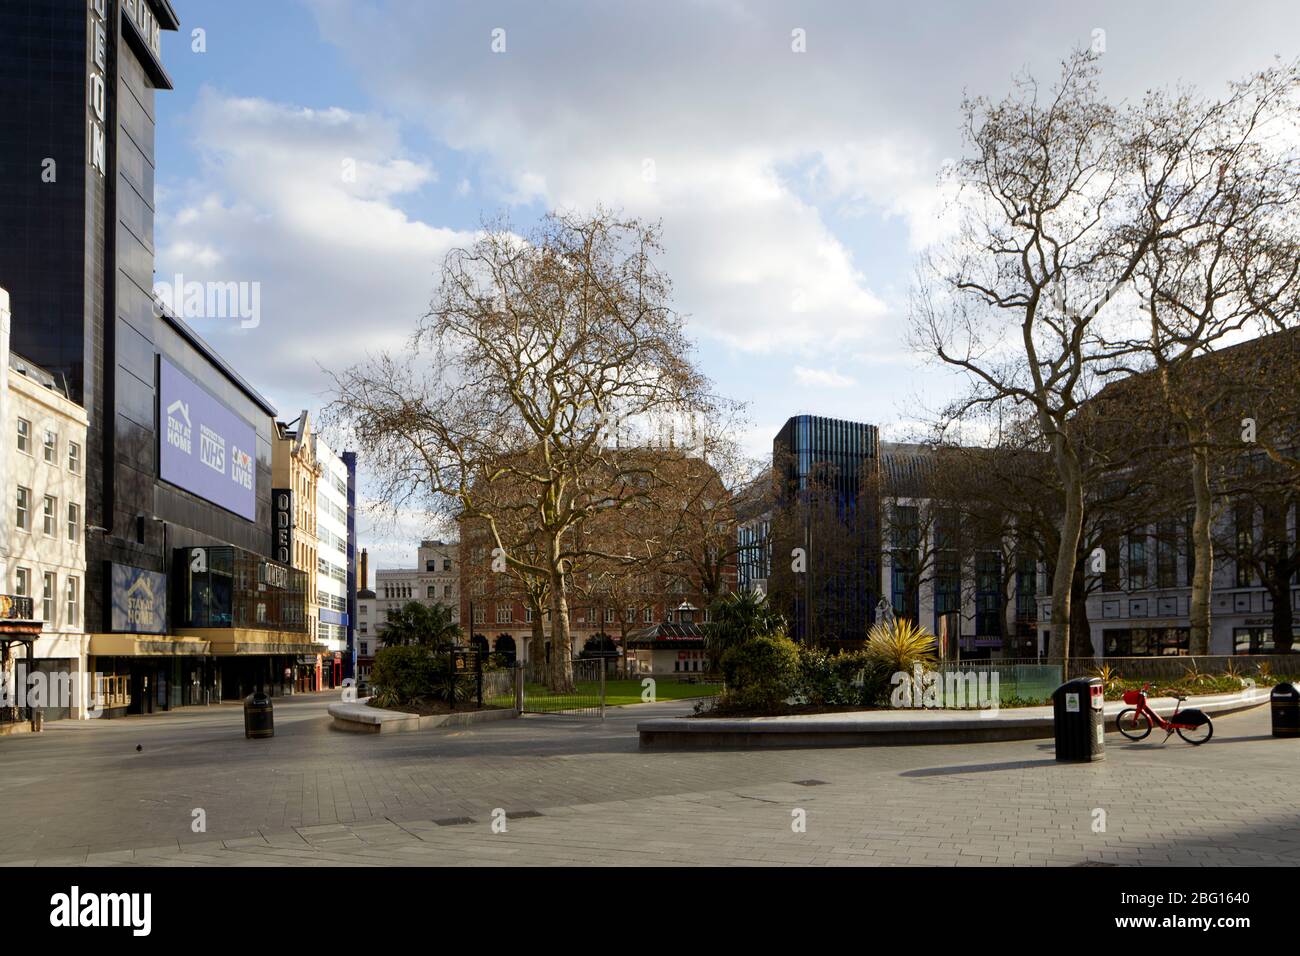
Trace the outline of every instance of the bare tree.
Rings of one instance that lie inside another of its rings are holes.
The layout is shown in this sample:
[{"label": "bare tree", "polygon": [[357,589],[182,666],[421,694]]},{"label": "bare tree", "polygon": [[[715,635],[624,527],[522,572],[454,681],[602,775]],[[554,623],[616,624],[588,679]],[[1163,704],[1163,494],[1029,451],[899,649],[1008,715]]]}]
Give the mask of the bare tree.
[{"label": "bare tree", "polygon": [[1063,504],[1052,591],[1052,656],[1069,656],[1071,589],[1084,513],[1083,455],[1071,420],[1096,383],[1096,375],[1113,357],[1099,345],[1093,322],[1116,288],[1128,280],[1146,252],[1152,237],[1132,229],[1132,216],[1124,214],[1123,170],[1124,130],[1118,113],[1097,94],[1095,56],[1078,51],[1065,61],[1059,81],[1045,95],[1031,76],[1018,79],[1012,94],[997,104],[979,97],[964,102],[964,131],[971,153],[955,169],[962,188],[961,227],[955,239],[926,258],[914,298],[911,339],[919,349],[964,372],[973,392],[954,414],[982,405],[1013,403],[1029,407],[1046,442],[1061,484]]},{"label": "bare tree", "polygon": [[[526,238],[499,224],[487,228],[470,248],[453,250],[444,261],[440,286],[405,358],[385,355],[336,375],[337,394],[332,411],[350,427],[390,501],[421,500],[434,510],[484,522],[498,560],[548,585],[552,654],[548,682],[554,690],[572,687],[569,597],[574,556],[585,549],[575,530],[599,511],[623,508],[647,496],[653,459],[626,451],[642,442],[623,442],[624,435],[708,416],[715,404],[706,379],[695,369],[681,317],[670,308],[670,280],[655,265],[660,249],[656,227],[601,211],[593,215],[551,214]],[[504,523],[530,526],[540,547],[529,552],[502,532]]]},{"label": "bare tree", "polygon": [[1186,450],[1194,504],[1192,537],[1196,558],[1190,598],[1191,654],[1208,654],[1213,574],[1212,418],[1223,399],[1223,387],[1199,388],[1184,372],[1185,367],[1238,333],[1293,315],[1300,286],[1300,264],[1291,235],[1291,255],[1277,255],[1280,223],[1293,222],[1300,193],[1300,166],[1291,143],[1276,143],[1279,127],[1292,126],[1300,77],[1295,66],[1266,69],[1233,86],[1223,100],[1211,100],[1186,92],[1175,95],[1154,91],[1134,113],[1128,160],[1141,190],[1139,229],[1161,237],[1150,245],[1133,276],[1146,326],[1141,335],[1122,341],[1122,349],[1142,361],[1115,369],[1130,372],[1149,369]]}]

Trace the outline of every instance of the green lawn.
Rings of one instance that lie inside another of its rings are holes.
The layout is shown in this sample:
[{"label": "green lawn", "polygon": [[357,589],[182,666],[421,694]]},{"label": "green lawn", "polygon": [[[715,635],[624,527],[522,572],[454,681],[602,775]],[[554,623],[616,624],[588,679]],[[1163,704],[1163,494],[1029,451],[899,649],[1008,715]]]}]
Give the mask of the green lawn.
[{"label": "green lawn", "polygon": [[[526,683],[525,693],[529,698],[529,710],[558,711],[598,701],[599,685],[597,681],[577,681],[574,696],[553,697],[543,684]],[[655,699],[659,701],[681,700],[713,696],[720,692],[720,684],[689,684],[673,679],[656,678]],[[641,678],[615,679],[606,679],[606,706],[617,706],[643,703]],[[490,706],[513,707],[513,696],[484,700]]]}]

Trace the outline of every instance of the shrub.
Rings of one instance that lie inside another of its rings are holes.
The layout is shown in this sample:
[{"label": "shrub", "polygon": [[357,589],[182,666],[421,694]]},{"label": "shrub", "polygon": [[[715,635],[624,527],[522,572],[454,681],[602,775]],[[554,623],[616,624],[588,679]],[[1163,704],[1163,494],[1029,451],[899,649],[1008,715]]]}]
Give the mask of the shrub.
[{"label": "shrub", "polygon": [[872,662],[863,651],[830,654],[823,650],[800,645],[798,692],[808,703],[817,706],[862,706],[874,703],[882,686]]},{"label": "shrub", "polygon": [[750,592],[728,593],[710,607],[710,621],[704,625],[705,643],[712,671],[719,668],[723,657],[729,650],[754,638],[784,634],[785,619],[771,607],[765,596]]},{"label": "shrub", "polygon": [[428,696],[434,676],[431,657],[424,647],[416,645],[396,645],[383,647],[377,651],[371,673],[371,683],[374,688],[377,703],[390,705],[407,703]]},{"label": "shrub", "polygon": [[797,687],[800,671],[798,647],[784,635],[754,637],[727,650],[722,657],[722,669],[726,685],[726,705],[738,709],[762,712],[772,712],[780,708]]},{"label": "shrub", "polygon": [[432,651],[427,647],[418,645],[383,646],[376,654],[371,673],[371,683],[374,688],[375,702],[381,706],[403,705],[423,700],[448,701],[450,694],[454,692],[457,703],[469,700],[474,696],[476,688],[475,676],[472,671],[461,671],[452,676],[452,661],[447,653]]}]

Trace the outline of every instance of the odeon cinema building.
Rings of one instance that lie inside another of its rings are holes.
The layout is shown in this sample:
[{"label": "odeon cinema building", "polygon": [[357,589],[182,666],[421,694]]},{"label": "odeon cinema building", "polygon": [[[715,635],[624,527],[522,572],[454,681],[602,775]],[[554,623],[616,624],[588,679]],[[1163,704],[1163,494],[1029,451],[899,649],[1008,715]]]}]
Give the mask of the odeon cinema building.
[{"label": "odeon cinema building", "polygon": [[3,0],[0,10],[0,285],[10,291],[13,350],[67,383],[67,392],[87,413],[85,634],[88,638],[86,670],[101,675],[106,713],[139,713],[239,698],[258,688],[285,693],[297,668],[322,653],[309,629],[305,573],[272,559],[272,451],[274,408],[182,320],[156,304],[153,293],[155,95],[173,88],[161,57],[161,33],[180,29],[169,0]]}]

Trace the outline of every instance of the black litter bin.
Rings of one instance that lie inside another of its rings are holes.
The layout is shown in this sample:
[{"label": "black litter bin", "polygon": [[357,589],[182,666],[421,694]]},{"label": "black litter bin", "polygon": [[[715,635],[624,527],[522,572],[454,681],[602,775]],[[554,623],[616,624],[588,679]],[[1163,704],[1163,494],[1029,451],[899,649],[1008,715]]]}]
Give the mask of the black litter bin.
[{"label": "black litter bin", "polygon": [[245,733],[247,738],[268,738],[273,736],[273,711],[271,699],[265,692],[257,691],[244,701]]},{"label": "black litter bin", "polygon": [[1279,683],[1273,688],[1270,697],[1272,724],[1272,736],[1277,737],[1300,737],[1300,691],[1291,683]]},{"label": "black litter bin", "polygon": [[1090,762],[1105,759],[1104,736],[1104,685],[1100,679],[1093,677],[1072,679],[1060,685],[1053,694],[1054,726],[1056,757],[1058,761]]}]

